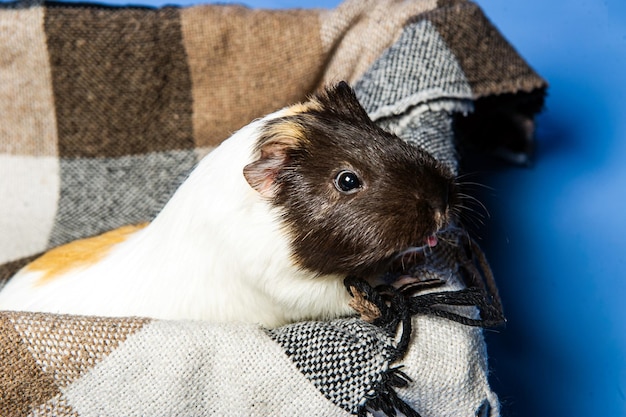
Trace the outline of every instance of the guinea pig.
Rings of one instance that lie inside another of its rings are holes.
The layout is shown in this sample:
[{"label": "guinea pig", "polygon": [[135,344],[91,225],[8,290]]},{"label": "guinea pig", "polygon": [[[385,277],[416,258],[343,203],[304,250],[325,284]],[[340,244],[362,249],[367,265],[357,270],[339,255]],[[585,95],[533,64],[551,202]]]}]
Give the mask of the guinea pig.
[{"label": "guinea pig", "polygon": [[248,322],[273,327],[300,320],[323,320],[354,314],[349,304],[351,298],[342,281],[349,275],[375,280],[395,258],[415,248],[437,245],[437,233],[450,224],[456,192],[453,174],[428,153],[379,128],[366,114],[349,85],[341,82],[299,104],[287,107],[245,126],[201,160],[156,218],[148,225],[130,226],[54,248],[20,270],[0,292],[0,309],[106,316],[140,316],[164,319],[194,319],[218,322]]}]

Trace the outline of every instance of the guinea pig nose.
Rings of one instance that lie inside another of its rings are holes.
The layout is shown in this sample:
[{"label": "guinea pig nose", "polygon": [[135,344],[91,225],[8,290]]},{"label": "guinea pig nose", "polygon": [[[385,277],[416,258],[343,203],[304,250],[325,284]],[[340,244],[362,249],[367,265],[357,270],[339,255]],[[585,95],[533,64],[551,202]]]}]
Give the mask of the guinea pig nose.
[{"label": "guinea pig nose", "polygon": [[434,211],[436,217],[442,216],[448,210],[449,204],[449,191],[447,187],[442,189],[437,198],[436,196],[430,204],[431,209]]},{"label": "guinea pig nose", "polygon": [[445,216],[444,211],[438,210],[440,209],[435,209],[434,212],[434,216],[433,216],[436,223],[438,229],[442,227],[445,221]]}]

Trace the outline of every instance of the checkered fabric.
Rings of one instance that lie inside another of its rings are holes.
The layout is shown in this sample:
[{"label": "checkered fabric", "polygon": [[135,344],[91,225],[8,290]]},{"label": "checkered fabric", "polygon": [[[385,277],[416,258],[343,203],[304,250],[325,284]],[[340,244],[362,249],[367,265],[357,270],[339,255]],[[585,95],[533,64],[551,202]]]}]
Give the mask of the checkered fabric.
[{"label": "checkered fabric", "polygon": [[[348,0],[332,10],[258,10],[237,6],[201,5],[183,8],[119,8],[34,1],[0,4],[0,285],[31,258],[54,246],[131,223],[151,221],[201,157],[250,120],[302,99],[327,83],[345,79],[354,86],[357,96],[374,120],[458,170],[454,125],[454,115],[471,113],[481,101],[520,103],[519,111],[530,116],[539,110],[546,85],[473,3],[462,0]],[[498,399],[488,386],[485,348],[481,330],[438,317],[414,316],[414,334],[409,351],[399,363],[393,362],[395,335],[355,318],[326,322],[298,323],[269,331],[255,326],[161,321],[142,318],[100,318],[0,311],[0,414],[9,416],[270,415],[362,415],[386,395],[397,395],[421,416],[499,416]],[[455,262],[436,266],[451,290],[459,287]],[[389,385],[400,365],[406,378]]]}]

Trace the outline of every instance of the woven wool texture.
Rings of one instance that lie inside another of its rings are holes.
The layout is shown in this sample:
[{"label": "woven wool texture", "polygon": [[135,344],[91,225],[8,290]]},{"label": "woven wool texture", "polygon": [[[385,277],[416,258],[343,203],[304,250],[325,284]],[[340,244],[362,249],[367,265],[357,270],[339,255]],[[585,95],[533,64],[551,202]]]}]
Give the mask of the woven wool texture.
[{"label": "woven wool texture", "polygon": [[[460,0],[348,0],[333,10],[255,10],[237,6],[200,6],[158,9],[94,7],[32,1],[0,5],[0,285],[36,254],[63,243],[132,223],[151,221],[202,156],[251,120],[303,99],[329,81],[349,80],[370,116],[382,126],[430,152],[453,169],[459,169],[452,126],[453,114],[471,112],[477,100],[504,97],[527,102],[529,97],[542,97],[546,84],[514,50],[474,4]],[[392,362],[395,337],[356,318],[324,322],[298,323],[270,331],[255,326],[161,321],[139,318],[107,318],[0,312],[0,414],[11,416],[268,415],[352,415],[366,411],[369,399],[383,396],[385,376],[398,366],[414,381],[396,390],[401,399],[423,416],[474,416],[489,403],[489,416],[499,416],[498,399],[488,386],[485,348],[481,330],[436,317],[414,317],[411,348],[400,362]],[[457,261],[443,243],[431,257],[427,273],[448,281],[447,290],[459,289]]]}]

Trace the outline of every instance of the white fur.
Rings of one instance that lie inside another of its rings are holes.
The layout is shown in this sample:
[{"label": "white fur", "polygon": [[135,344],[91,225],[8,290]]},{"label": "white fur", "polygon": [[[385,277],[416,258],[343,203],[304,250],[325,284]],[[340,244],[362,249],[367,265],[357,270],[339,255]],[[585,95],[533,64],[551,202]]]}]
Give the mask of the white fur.
[{"label": "white fur", "polygon": [[249,322],[271,327],[298,320],[331,318],[352,313],[348,306],[349,296],[343,285],[343,276],[317,276],[294,265],[291,259],[288,239],[280,225],[278,212],[246,183],[242,168],[255,158],[253,147],[263,124],[268,120],[281,114],[277,112],[243,128],[203,159],[153,222],[113,248],[101,261],[82,269],[74,269],[45,283],[36,284],[44,272],[23,270],[13,277],[0,293],[0,309],[108,316],[144,316],[165,319],[195,319],[225,322]]}]

